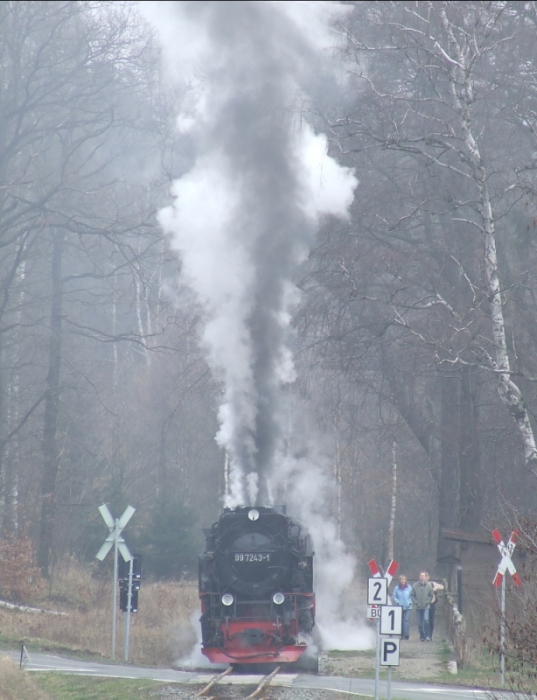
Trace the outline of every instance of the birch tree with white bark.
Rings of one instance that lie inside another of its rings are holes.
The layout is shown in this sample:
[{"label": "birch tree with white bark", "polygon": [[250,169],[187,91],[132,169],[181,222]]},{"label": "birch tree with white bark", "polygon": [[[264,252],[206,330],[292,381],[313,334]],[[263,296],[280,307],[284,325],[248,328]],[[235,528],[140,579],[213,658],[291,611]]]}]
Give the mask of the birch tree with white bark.
[{"label": "birch tree with white bark", "polygon": [[[537,476],[537,448],[529,411],[510,359],[505,313],[505,287],[502,283],[497,249],[498,227],[505,226],[506,213],[520,200],[520,181],[517,170],[524,146],[519,140],[517,153],[512,151],[513,132],[520,133],[522,124],[517,124],[511,106],[525,102],[518,83],[502,75],[503,84],[498,83],[501,67],[512,64],[512,55],[525,30],[521,14],[526,4],[498,3],[417,2],[401,3],[387,7],[369,5],[357,8],[359,17],[348,32],[350,52],[354,59],[360,100],[371,99],[386,110],[376,129],[355,118],[334,122],[334,132],[344,152],[375,148],[406,154],[427,177],[436,177],[440,191],[425,190],[415,211],[407,211],[389,225],[396,230],[426,214],[438,229],[457,229],[472,239],[473,252],[481,248],[480,277],[464,255],[451,255],[451,263],[458,266],[461,284],[466,284],[474,302],[463,312],[438,290],[414,302],[414,310],[423,314],[442,306],[451,317],[451,332],[441,344],[407,314],[395,313],[393,321],[435,348],[437,359],[454,367],[471,364],[488,369],[495,377],[500,398],[514,421],[521,441],[526,466]],[[374,63],[382,61],[395,69],[388,78],[381,76]],[[475,332],[485,317],[488,321],[489,333]],[[528,61],[535,62],[534,49]],[[348,141],[338,135],[345,131]]]}]

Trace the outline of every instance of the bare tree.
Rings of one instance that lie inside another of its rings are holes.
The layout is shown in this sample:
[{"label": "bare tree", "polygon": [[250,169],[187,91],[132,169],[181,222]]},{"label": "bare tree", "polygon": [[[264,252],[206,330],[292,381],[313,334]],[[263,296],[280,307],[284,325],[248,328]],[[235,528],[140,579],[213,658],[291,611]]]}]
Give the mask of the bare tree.
[{"label": "bare tree", "polygon": [[[475,320],[468,326],[460,312],[438,289],[426,299],[414,301],[415,310],[443,306],[452,317],[453,335],[437,351],[439,358],[454,365],[478,363],[495,374],[500,396],[515,422],[523,445],[525,462],[533,470],[537,452],[529,414],[520,387],[514,379],[509,355],[497,250],[497,227],[503,211],[512,204],[510,193],[516,185],[515,170],[499,160],[501,148],[495,152],[487,146],[491,138],[508,138],[508,130],[502,129],[504,100],[491,100],[495,76],[489,75],[489,66],[500,60],[518,35],[516,10],[504,3],[490,4],[477,2],[466,8],[451,2],[435,3],[423,2],[413,6],[401,2],[394,16],[386,22],[388,45],[372,46],[353,29],[348,33],[353,52],[373,62],[373,54],[391,52],[401,60],[401,70],[391,85],[380,84],[373,72],[362,71],[361,78],[379,104],[391,105],[380,129],[366,133],[370,143],[420,159],[429,172],[436,173],[450,188],[450,199],[444,198],[448,206],[442,214],[427,191],[419,207],[419,212],[437,212],[438,225],[461,226],[470,234],[473,230],[481,235],[483,255],[481,261],[482,281],[477,280],[463,258],[452,256],[474,299],[473,308],[485,313],[490,319],[488,339],[483,342],[474,331]],[[408,317],[395,320],[419,337],[420,331]],[[364,135],[364,124],[348,119],[345,125]],[[470,336],[455,350],[453,336],[468,335]],[[370,26],[380,20],[372,8],[367,11]],[[397,227],[417,216],[417,211],[398,220]],[[404,75],[405,89],[398,88],[397,80]],[[472,357],[464,357],[463,350],[469,346]]]},{"label": "bare tree", "polygon": [[[303,284],[308,302],[299,328],[317,361],[327,364],[355,385],[358,396],[373,396],[397,409],[426,456],[438,506],[431,528],[479,528],[483,512],[492,506],[496,486],[509,491],[519,465],[525,464],[532,474],[535,449],[531,417],[535,406],[533,322],[535,251],[521,230],[533,231],[531,202],[524,196],[533,188],[531,116],[534,95],[530,87],[535,61],[533,12],[529,3],[402,3],[389,4],[357,3],[346,31],[349,41],[345,59],[350,78],[342,103],[317,102],[316,113],[332,130],[334,149],[345,164],[355,166],[359,180],[351,227],[327,227],[309,265]],[[438,556],[452,556],[449,545],[439,537]]]}]

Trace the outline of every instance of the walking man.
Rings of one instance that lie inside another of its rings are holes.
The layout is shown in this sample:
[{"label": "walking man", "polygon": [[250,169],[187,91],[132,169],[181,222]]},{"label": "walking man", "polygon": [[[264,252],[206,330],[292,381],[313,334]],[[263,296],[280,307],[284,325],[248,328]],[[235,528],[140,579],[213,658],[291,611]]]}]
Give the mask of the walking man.
[{"label": "walking man", "polygon": [[411,597],[415,608],[420,638],[420,641],[431,641],[429,622],[429,611],[430,605],[434,597],[433,588],[431,584],[427,581],[427,576],[426,572],[420,572],[418,581],[412,588]]},{"label": "walking man", "polygon": [[426,571],[426,580],[432,585],[433,591],[433,599],[430,605],[429,612],[429,620],[430,636],[432,641],[433,636],[435,619],[436,604],[438,600],[438,592],[444,590],[444,586],[430,579],[430,575]]}]

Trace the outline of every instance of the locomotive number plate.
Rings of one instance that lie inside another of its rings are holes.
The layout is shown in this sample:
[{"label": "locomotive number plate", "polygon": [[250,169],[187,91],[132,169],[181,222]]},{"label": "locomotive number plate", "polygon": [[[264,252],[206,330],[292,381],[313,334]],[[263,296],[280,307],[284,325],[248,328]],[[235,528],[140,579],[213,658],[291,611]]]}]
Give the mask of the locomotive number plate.
[{"label": "locomotive number plate", "polygon": [[262,554],[264,553],[235,553],[234,558],[235,562],[270,562],[270,554],[268,553]]}]

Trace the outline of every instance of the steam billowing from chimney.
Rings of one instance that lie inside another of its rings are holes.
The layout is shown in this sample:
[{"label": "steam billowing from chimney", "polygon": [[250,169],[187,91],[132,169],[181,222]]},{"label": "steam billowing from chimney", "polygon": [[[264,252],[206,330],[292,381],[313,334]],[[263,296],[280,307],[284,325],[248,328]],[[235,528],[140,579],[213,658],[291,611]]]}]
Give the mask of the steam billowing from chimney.
[{"label": "steam billowing from chimney", "polygon": [[328,2],[180,2],[158,4],[155,16],[160,29],[170,35],[163,47],[176,73],[198,75],[185,100],[178,121],[179,129],[192,138],[197,156],[192,169],[173,184],[174,204],[161,212],[160,221],[182,259],[183,272],[205,309],[204,339],[210,365],[223,386],[223,401],[219,410],[220,428],[216,440],[228,452],[230,463],[230,488],[225,505],[232,507],[245,503],[266,505],[270,500],[268,483],[281,435],[279,420],[281,387],[295,378],[289,344],[290,310],[298,295],[291,279],[313,243],[321,214],[346,217],[357,181],[350,170],[340,166],[328,155],[325,135],[317,135],[293,108],[321,65],[323,51],[335,43],[326,23],[348,9]]}]

